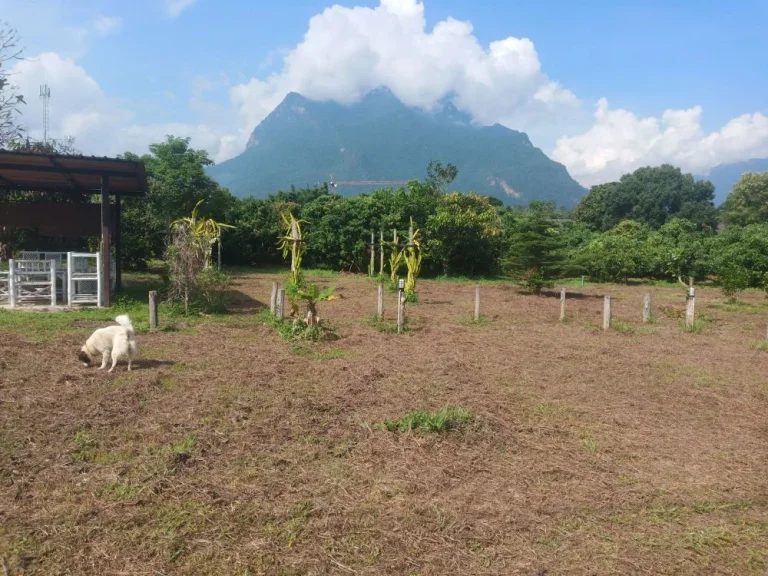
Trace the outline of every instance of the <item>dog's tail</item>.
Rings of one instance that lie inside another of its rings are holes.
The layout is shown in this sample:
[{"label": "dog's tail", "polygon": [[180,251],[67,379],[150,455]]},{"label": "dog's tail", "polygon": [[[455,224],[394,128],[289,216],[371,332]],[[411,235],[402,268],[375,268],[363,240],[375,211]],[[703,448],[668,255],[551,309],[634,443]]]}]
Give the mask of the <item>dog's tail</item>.
[{"label": "dog's tail", "polygon": [[128,315],[126,313],[115,318],[115,320],[118,324],[127,328],[132,328],[132,323]]}]

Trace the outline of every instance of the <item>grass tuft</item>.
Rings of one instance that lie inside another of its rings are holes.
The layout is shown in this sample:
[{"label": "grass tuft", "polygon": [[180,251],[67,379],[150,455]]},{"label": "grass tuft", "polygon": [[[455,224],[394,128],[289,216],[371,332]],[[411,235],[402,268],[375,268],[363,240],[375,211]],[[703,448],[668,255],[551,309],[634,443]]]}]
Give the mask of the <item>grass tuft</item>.
[{"label": "grass tuft", "polygon": [[624,334],[638,334],[645,335],[656,334],[656,329],[648,326],[638,326],[629,324],[619,320],[613,320],[611,324],[612,330]]},{"label": "grass tuft", "polygon": [[440,433],[460,429],[471,423],[475,418],[471,411],[460,407],[447,406],[439,410],[431,412],[423,410],[413,411],[405,414],[401,419],[385,421],[383,425],[387,430],[405,432],[418,429],[430,433]]},{"label": "grass tuft", "polygon": [[764,352],[768,352],[768,340],[761,340],[761,341],[753,343],[750,348],[760,351]]},{"label": "grass tuft", "polygon": [[473,315],[472,317],[466,318],[461,320],[461,324],[468,327],[475,327],[477,328],[491,326],[492,322],[481,315],[476,321]]},{"label": "grass tuft", "polygon": [[[397,333],[397,321],[389,319],[381,318],[374,314],[369,320],[368,323],[371,327],[383,333],[389,333],[387,334]],[[404,320],[402,334],[409,331],[407,316]]]},{"label": "grass tuft", "polygon": [[291,352],[297,356],[314,360],[330,360],[343,358],[348,354],[344,349],[333,349],[322,351],[316,351],[304,343],[298,342],[293,342],[290,347]]},{"label": "grass tuft", "polygon": [[322,323],[318,326],[306,327],[300,320],[287,318],[279,319],[274,316],[269,310],[265,309],[256,314],[256,319],[263,324],[275,330],[280,336],[286,340],[305,340],[314,342],[326,340],[336,340],[338,337],[333,329]]},{"label": "grass tuft", "polygon": [[685,321],[680,322],[680,328],[685,332],[696,334],[701,334],[706,330],[710,320],[705,317],[695,317],[694,321],[692,326],[688,326]]}]

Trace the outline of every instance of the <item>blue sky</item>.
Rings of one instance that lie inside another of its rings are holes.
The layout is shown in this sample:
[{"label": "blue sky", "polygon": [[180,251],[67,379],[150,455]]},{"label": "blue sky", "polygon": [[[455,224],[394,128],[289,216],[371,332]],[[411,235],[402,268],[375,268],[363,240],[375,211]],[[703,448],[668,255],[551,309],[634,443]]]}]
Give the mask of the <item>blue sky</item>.
[{"label": "blue sky", "polygon": [[[311,97],[349,101],[377,84],[387,85],[408,104],[428,107],[437,97],[434,85],[458,95],[457,103],[482,124],[497,122],[529,132],[534,143],[567,166],[577,179],[588,184],[609,179],[636,165],[672,161],[699,174],[718,164],[768,155],[768,80],[761,32],[768,15],[768,2],[744,0],[730,3],[706,1],[540,2],[429,0],[346,1],[316,20],[306,41],[311,20],[333,4],[317,0],[270,3],[239,0],[76,0],[0,0],[0,15],[19,31],[30,64],[19,69],[19,83],[27,93],[43,80],[52,85],[54,129],[72,133],[87,153],[120,146],[141,149],[170,129],[188,135],[220,161],[240,151],[254,125],[292,88]],[[434,43],[437,53],[411,64],[409,52],[399,49],[414,38],[414,47]],[[381,63],[374,75],[355,59],[362,53]],[[28,125],[37,130],[38,101],[29,97]],[[465,23],[440,36],[433,27],[454,20]],[[515,40],[494,55],[489,45],[511,37]],[[392,31],[384,39],[377,33],[382,27]],[[429,77],[434,69],[444,69],[442,76]],[[290,67],[283,59],[293,53]]]}]

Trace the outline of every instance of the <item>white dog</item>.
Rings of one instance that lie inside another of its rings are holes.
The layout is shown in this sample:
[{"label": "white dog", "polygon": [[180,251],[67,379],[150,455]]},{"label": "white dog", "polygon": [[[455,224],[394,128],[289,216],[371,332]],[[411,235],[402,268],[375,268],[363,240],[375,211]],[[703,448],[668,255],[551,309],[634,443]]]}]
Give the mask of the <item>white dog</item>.
[{"label": "white dog", "polygon": [[112,372],[119,358],[126,355],[128,359],[128,371],[130,371],[132,361],[137,351],[137,345],[132,324],[128,315],[121,315],[114,319],[118,325],[102,328],[95,330],[78,353],[78,358],[87,368],[100,354],[102,358],[102,363],[99,370],[104,369],[111,355],[112,364],[108,372]]}]

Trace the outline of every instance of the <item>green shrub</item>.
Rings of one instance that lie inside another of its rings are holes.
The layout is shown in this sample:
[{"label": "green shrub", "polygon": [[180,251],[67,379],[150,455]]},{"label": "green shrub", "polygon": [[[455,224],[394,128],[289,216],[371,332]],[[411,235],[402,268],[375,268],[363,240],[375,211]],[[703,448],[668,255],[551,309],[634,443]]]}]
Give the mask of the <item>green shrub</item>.
[{"label": "green shrub", "polygon": [[200,306],[205,312],[215,313],[226,311],[229,297],[229,289],[231,285],[231,279],[229,275],[213,268],[209,268],[204,270],[199,274],[197,282],[198,297]]}]

